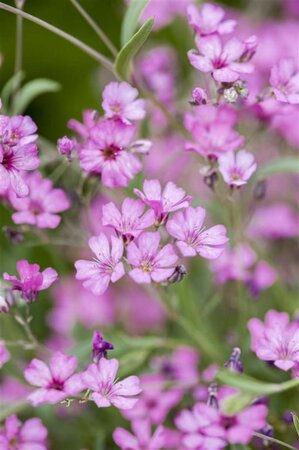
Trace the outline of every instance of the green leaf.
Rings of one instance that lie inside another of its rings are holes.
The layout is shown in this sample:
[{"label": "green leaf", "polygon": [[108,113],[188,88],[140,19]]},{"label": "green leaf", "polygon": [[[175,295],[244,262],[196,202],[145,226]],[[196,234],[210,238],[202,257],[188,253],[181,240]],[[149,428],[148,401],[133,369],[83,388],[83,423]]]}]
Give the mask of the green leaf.
[{"label": "green leaf", "polygon": [[226,398],[223,402],[223,406],[222,408],[224,413],[229,416],[233,416],[244,409],[246,407],[251,404],[255,397],[254,395],[250,394],[235,394]]},{"label": "green leaf", "polygon": [[293,421],[294,426],[299,437],[299,420],[298,416],[294,413],[292,413]]},{"label": "green leaf", "polygon": [[132,0],[129,5],[126,12],[122,25],[121,32],[121,45],[124,46],[130,39],[133,35],[135,31],[137,24],[142,12],[147,4],[149,0]]},{"label": "green leaf", "polygon": [[288,156],[280,158],[274,160],[268,164],[259,168],[255,174],[252,180],[257,181],[263,179],[272,175],[283,173],[299,173],[299,157],[295,156]]},{"label": "green leaf", "polygon": [[17,86],[19,86],[24,77],[25,76],[23,72],[18,72],[7,81],[2,90],[0,98],[1,98],[3,105],[6,111],[9,109],[9,101],[11,96],[15,90]]},{"label": "green leaf", "polygon": [[48,79],[44,79],[36,79],[29,82],[22,87],[18,95],[15,107],[14,113],[17,114],[23,113],[29,104],[37,97],[42,94],[59,91],[61,85],[55,81]]},{"label": "green leaf", "polygon": [[128,79],[129,75],[131,61],[133,57],[140,48],[144,43],[148,37],[151,31],[154,21],[152,17],[145,22],[142,26],[132,37],[119,52],[116,58],[115,65],[115,70],[117,75],[122,79]]}]

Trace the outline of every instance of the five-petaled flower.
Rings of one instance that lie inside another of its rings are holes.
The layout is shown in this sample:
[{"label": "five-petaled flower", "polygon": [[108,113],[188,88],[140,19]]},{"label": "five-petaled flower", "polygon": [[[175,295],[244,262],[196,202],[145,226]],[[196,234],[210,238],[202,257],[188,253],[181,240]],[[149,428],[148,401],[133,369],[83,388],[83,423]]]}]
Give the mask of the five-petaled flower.
[{"label": "five-petaled flower", "polygon": [[224,178],[225,182],[231,186],[239,187],[247,183],[249,179],[255,171],[257,166],[255,160],[254,155],[246,150],[241,150],[236,153],[232,152],[228,152],[220,156],[218,160],[219,166],[219,170]]}]

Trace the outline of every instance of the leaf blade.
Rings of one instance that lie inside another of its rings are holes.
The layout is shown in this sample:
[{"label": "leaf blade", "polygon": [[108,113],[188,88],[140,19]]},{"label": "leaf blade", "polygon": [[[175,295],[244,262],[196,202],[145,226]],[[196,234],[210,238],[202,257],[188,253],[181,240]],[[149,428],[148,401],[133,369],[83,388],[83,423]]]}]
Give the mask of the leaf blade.
[{"label": "leaf blade", "polygon": [[14,114],[21,114],[34,99],[40,95],[47,93],[53,92],[57,92],[60,88],[60,84],[54,80],[39,78],[41,79],[36,79],[29,82],[22,87],[18,95],[15,107]]},{"label": "leaf blade", "polygon": [[139,19],[149,0],[132,0],[129,5],[126,12],[122,25],[121,32],[121,45],[124,46],[131,38],[133,36]]},{"label": "leaf blade", "polygon": [[253,181],[258,181],[272,175],[283,173],[299,173],[299,158],[296,156],[285,156],[287,157],[278,158],[272,161],[268,164],[259,168],[253,177]]}]

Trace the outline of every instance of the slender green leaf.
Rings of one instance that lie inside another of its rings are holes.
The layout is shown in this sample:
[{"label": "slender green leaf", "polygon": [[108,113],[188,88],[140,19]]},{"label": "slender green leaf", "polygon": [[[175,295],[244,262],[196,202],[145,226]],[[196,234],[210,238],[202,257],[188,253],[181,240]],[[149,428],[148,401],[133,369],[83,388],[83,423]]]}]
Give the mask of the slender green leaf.
[{"label": "slender green leaf", "polygon": [[228,397],[224,400],[222,410],[223,408],[224,413],[229,416],[233,416],[244,409],[246,407],[251,404],[255,396],[251,394],[245,394],[241,393],[243,394],[235,394]]},{"label": "slender green leaf", "polygon": [[292,413],[293,421],[294,426],[299,437],[299,420],[298,416],[294,413]]},{"label": "slender green leaf", "polygon": [[123,46],[130,40],[134,33],[138,23],[140,17],[142,12],[147,4],[149,0],[132,0],[129,5],[126,12],[122,25],[121,32],[121,45]]},{"label": "slender green leaf", "polygon": [[4,107],[7,111],[9,108],[9,101],[11,96],[15,90],[18,85],[19,87],[19,85],[24,78],[24,76],[25,76],[23,72],[18,72],[7,81],[2,90],[0,98],[1,98]]},{"label": "slender green leaf", "polygon": [[148,37],[151,31],[154,21],[152,17],[145,22],[142,26],[132,37],[127,43],[120,51],[116,58],[115,65],[115,70],[117,75],[122,79],[128,79],[129,75],[131,61],[133,57],[140,48],[144,43]]},{"label": "slender green leaf", "polygon": [[255,174],[253,179],[256,181],[268,177],[272,175],[283,173],[299,173],[299,157],[295,156],[285,156],[287,157],[278,158],[274,160],[268,164],[259,168]]},{"label": "slender green leaf", "polygon": [[36,79],[29,82],[23,86],[18,95],[14,113],[17,114],[23,113],[29,104],[37,97],[42,94],[59,91],[61,85],[55,81],[48,79],[40,79]]},{"label": "slender green leaf", "polygon": [[293,450],[296,450],[296,448],[291,445],[288,444],[283,441],[277,439],[263,434],[258,432],[254,432],[253,435],[261,439],[266,442],[270,443],[274,443],[286,448]]}]

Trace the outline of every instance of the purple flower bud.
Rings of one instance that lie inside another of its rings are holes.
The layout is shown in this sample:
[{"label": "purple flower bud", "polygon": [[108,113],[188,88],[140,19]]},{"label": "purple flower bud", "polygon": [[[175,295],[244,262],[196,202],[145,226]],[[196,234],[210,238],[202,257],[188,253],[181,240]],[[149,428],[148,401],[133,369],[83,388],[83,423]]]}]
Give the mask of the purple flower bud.
[{"label": "purple flower bud", "polygon": [[184,265],[177,265],[174,270],[174,271],[171,276],[167,279],[167,284],[171,284],[176,283],[182,281],[185,276],[187,275],[187,271]]},{"label": "purple flower bud", "polygon": [[234,347],[233,350],[229,359],[224,365],[225,367],[234,372],[238,372],[241,373],[243,372],[243,367],[240,356],[241,356],[241,351],[238,347]]},{"label": "purple flower bud", "polygon": [[96,363],[102,358],[107,358],[107,351],[109,350],[113,350],[114,348],[113,344],[107,341],[105,341],[103,337],[99,331],[95,331],[93,335],[92,346],[92,357],[94,362]]},{"label": "purple flower bud", "polygon": [[215,409],[219,409],[218,398],[218,393],[217,384],[212,382],[208,388],[208,397],[207,404]]},{"label": "purple flower bud", "polygon": [[253,192],[253,196],[255,200],[259,201],[264,199],[266,195],[267,187],[267,185],[266,180],[262,180],[258,181],[254,188]]},{"label": "purple flower bud", "polygon": [[14,293],[12,291],[8,290],[4,290],[4,292],[0,294],[0,313],[8,313],[11,307],[15,301]]},{"label": "purple flower bud", "polygon": [[69,157],[74,149],[76,144],[76,141],[73,139],[71,139],[66,136],[63,137],[59,139],[58,138],[57,145],[58,151],[59,151],[61,155],[65,155]]},{"label": "purple flower bud", "polygon": [[199,87],[197,87],[192,91],[192,96],[193,100],[190,103],[196,106],[207,103],[207,94],[206,90]]}]

